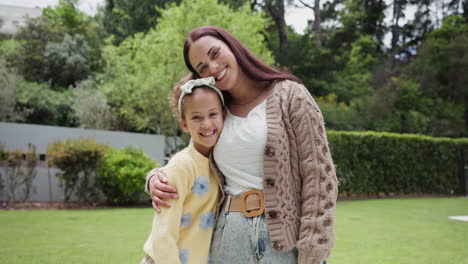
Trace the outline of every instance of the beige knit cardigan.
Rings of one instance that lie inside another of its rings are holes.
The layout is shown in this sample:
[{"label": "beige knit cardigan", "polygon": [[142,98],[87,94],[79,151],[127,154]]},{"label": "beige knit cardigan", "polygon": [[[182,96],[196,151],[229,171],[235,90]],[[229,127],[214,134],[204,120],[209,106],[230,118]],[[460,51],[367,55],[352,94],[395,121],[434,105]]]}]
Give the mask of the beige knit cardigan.
[{"label": "beige knit cardigan", "polygon": [[[334,242],[334,218],[338,187],[334,166],[329,149],[323,118],[320,110],[310,94],[304,86],[298,83],[286,80],[276,82],[271,85],[267,100],[266,112],[267,118],[267,139],[264,154],[264,171],[263,182],[265,201],[265,212],[272,249],[276,251],[285,251],[297,248],[299,253],[298,264],[318,264],[330,255]],[[225,196],[223,191],[224,178],[211,156],[210,161],[212,169],[218,175],[218,182],[222,191],[220,205],[223,201]],[[154,170],[148,173],[147,180],[154,174]]]}]

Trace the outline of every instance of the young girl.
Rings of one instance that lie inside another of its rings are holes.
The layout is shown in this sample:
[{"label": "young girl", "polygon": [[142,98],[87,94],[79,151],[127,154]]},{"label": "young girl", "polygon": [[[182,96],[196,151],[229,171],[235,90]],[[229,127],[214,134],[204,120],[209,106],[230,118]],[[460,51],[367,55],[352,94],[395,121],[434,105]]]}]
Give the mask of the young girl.
[{"label": "young girl", "polygon": [[191,80],[175,87],[172,93],[172,104],[178,115],[180,124],[184,132],[189,132],[193,142],[187,147],[173,156],[167,165],[160,169],[168,176],[168,182],[179,189],[179,198],[173,201],[173,207],[169,210],[164,210],[154,216],[152,231],[143,249],[147,255],[140,263],[207,263],[210,246],[219,191],[216,177],[210,169],[208,156],[219,137],[223,128],[223,110],[224,100],[221,91],[216,87],[214,77]]}]

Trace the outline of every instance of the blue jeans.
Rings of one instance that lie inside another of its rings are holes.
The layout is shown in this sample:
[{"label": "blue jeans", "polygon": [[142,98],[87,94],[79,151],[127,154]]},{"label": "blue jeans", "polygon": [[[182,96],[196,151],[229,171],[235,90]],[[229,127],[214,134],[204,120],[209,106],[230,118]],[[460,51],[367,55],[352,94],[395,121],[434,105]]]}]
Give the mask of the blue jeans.
[{"label": "blue jeans", "polygon": [[[218,217],[212,240],[209,259],[209,264],[218,264],[222,263],[229,264],[239,263],[246,264],[297,264],[297,249],[283,252],[273,251],[270,245],[270,240],[266,221],[264,215],[251,218],[247,218],[241,212],[231,212],[221,211]],[[322,264],[328,264],[324,260]]]},{"label": "blue jeans", "polygon": [[297,264],[297,249],[284,252],[272,251],[270,244],[270,240],[264,215],[251,218],[247,218],[241,212],[228,212],[222,211],[219,215],[213,235],[210,253],[210,259],[209,263],[214,264],[222,263],[231,264],[237,263],[248,264],[289,264]]}]

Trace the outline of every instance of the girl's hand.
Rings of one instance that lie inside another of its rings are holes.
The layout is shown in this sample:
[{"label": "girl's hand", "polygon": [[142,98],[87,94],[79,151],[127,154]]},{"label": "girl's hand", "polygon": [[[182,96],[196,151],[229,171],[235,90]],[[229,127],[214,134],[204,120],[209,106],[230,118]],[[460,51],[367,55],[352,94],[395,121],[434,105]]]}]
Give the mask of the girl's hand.
[{"label": "girl's hand", "polygon": [[167,199],[170,198],[174,199],[178,198],[177,193],[177,189],[167,184],[167,178],[165,174],[161,172],[157,172],[155,175],[151,176],[149,184],[150,194],[151,199],[153,208],[158,212],[160,212],[160,206],[171,207],[171,204],[163,199]]}]

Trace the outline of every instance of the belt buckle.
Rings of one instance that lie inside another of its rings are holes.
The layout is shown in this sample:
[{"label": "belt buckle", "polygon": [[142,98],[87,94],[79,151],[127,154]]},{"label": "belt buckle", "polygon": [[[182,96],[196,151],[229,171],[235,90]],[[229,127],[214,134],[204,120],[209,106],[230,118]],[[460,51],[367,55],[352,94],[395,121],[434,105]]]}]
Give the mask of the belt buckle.
[{"label": "belt buckle", "polygon": [[[241,210],[245,217],[254,217],[263,214],[264,210],[264,198],[261,190],[255,189],[242,193],[241,198]],[[254,195],[255,193],[258,197],[259,199],[260,209],[256,210],[247,211],[246,206],[246,200],[249,195]]]}]

